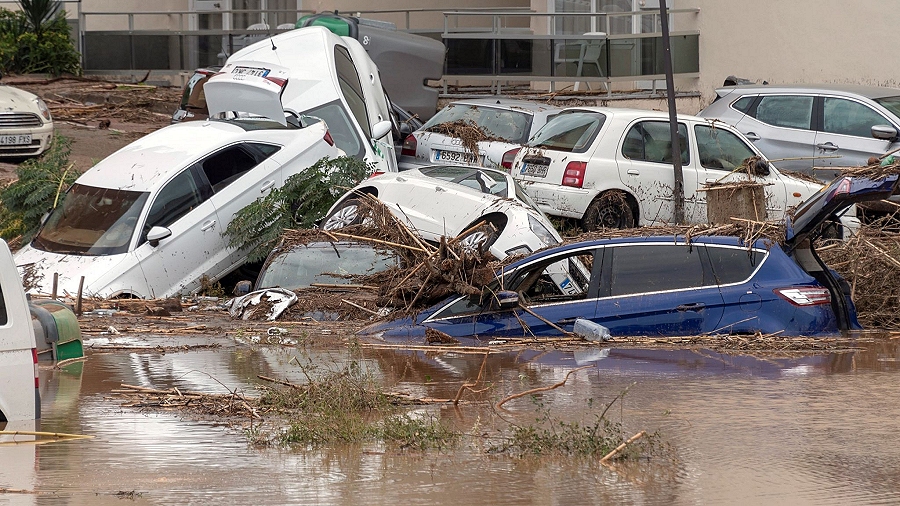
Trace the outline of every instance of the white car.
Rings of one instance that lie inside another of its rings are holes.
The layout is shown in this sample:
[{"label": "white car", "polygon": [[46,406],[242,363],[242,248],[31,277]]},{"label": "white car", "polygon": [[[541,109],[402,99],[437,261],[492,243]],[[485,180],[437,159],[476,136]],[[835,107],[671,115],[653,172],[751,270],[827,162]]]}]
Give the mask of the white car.
[{"label": "white car", "polygon": [[[501,259],[514,254],[526,254],[561,242],[561,238],[553,226],[509,175],[505,172],[492,169],[457,166],[439,165],[373,177],[359,184],[332,206],[321,225],[324,230],[333,230],[360,222],[359,203],[360,194],[370,194],[378,198],[401,220],[405,222],[425,240],[436,242],[442,237],[457,237],[464,233],[460,240],[465,248],[490,251],[494,257]],[[491,227],[473,227],[483,221]]]},{"label": "white car", "polygon": [[[552,215],[579,219],[586,230],[601,228],[623,228],[674,222],[674,171],[671,159],[671,139],[668,112],[598,107],[567,108],[548,122],[515,157],[511,172],[543,211]],[[765,159],[758,149],[733,127],[697,117],[678,115],[678,133],[681,140],[686,223],[707,223],[706,194],[701,190],[706,183],[747,179],[746,175],[729,173],[746,159],[755,156]],[[753,179],[765,184],[767,215],[768,220],[782,220],[787,209],[800,203],[820,189],[823,185],[781,173],[768,162],[764,162],[763,174]]]},{"label": "white car", "polygon": [[82,276],[84,296],[158,298],[198,291],[202,276],[215,281],[246,262],[246,252],[229,247],[223,234],[235,213],[324,157],[342,157],[324,122],[316,120],[306,125],[304,119],[285,121],[282,111],[280,121],[263,118],[247,118],[181,123],[158,130],[120,149],[80,176],[50,214],[33,240],[15,255],[17,266],[33,265],[41,279],[34,292],[52,293],[54,274],[58,274],[57,294],[75,296]]},{"label": "white car", "polygon": [[21,158],[39,155],[48,149],[51,143],[54,129],[51,114],[45,103],[36,95],[14,87],[2,85],[0,89],[0,157],[10,157]]},{"label": "white car", "polygon": [[[420,128],[404,139],[399,160],[400,169],[405,170],[431,164],[447,163],[494,168],[509,168],[517,150],[552,117],[560,112],[561,108],[528,101],[505,99],[477,99],[452,102],[433,116]],[[462,139],[441,133],[441,125],[457,121],[470,122],[479,126],[488,134],[507,141],[477,141],[478,155],[463,146]]]},{"label": "white car", "polygon": [[0,240],[0,316],[0,429],[4,429],[6,422],[40,419],[40,396],[38,388],[38,357],[35,334],[27,300],[9,248],[5,241]]},{"label": "white car", "polygon": [[288,31],[253,44],[233,54],[218,74],[210,78],[203,86],[210,115],[240,112],[274,118],[283,110],[296,116],[315,116],[325,121],[337,146],[347,154],[373,164],[376,171],[387,172],[398,171],[392,135],[391,108],[381,82],[378,69],[359,42],[351,37],[340,37],[320,25]]}]

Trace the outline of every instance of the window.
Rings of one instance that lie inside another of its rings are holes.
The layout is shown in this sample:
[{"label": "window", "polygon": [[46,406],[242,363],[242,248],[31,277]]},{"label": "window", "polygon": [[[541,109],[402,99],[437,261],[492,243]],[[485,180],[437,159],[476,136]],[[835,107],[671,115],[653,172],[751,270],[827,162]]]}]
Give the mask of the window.
[{"label": "window", "polygon": [[420,172],[430,177],[462,185],[479,191],[486,194],[490,194],[503,198],[508,198],[508,188],[507,177],[505,174],[488,170],[481,170],[473,168],[457,166],[435,166],[420,169]]},{"label": "window", "polygon": [[695,132],[698,148],[700,163],[704,168],[728,170],[732,170],[740,165],[748,158],[756,155],[752,148],[739,137],[731,131],[706,125],[695,125]]},{"label": "window", "polygon": [[[633,125],[626,135],[622,148],[622,154],[630,160],[672,164],[671,136],[669,123],[660,121],[644,121]],[[682,164],[687,165],[690,161],[687,139],[687,129],[684,124],[678,123],[678,134],[681,144],[681,158]]]},{"label": "window", "polygon": [[0,325],[5,325],[8,323],[8,319],[7,308],[5,298],[1,287],[0,289]]},{"label": "window", "polygon": [[205,201],[209,194],[208,187],[205,187],[195,175],[194,170],[195,165],[178,175],[161,190],[152,205],[144,228],[142,240],[146,240],[146,236],[150,229],[155,226],[168,227],[200,204]]},{"label": "window", "polygon": [[371,132],[366,108],[366,104],[358,72],[346,48],[339,46],[335,46],[335,60],[337,75],[342,92],[350,108],[351,112],[367,137],[371,138]]},{"label": "window", "polygon": [[839,98],[825,97],[824,102],[824,113],[823,132],[863,137],[871,137],[871,127],[877,125],[890,125],[889,121],[866,105],[856,102]]},{"label": "window", "polygon": [[257,158],[240,146],[232,146],[216,153],[199,163],[212,188],[215,193],[219,192],[260,163]]},{"label": "window", "polygon": [[531,127],[532,115],[523,112],[469,104],[451,104],[440,111],[427,121],[423,127],[424,131],[441,132],[440,125],[457,121],[461,121],[474,123],[493,136],[506,140],[511,143],[521,144],[526,141]]},{"label": "window", "polygon": [[747,113],[757,96],[746,96],[741,98],[732,104],[733,108],[741,112]]},{"label": "window", "polygon": [[674,244],[655,244],[653,245],[632,245],[607,248],[607,255],[612,254],[611,274],[609,288],[609,295],[616,296],[672,290],[686,289],[716,285],[712,273],[705,273],[700,257],[701,246],[690,246]]},{"label": "window", "polygon": [[766,257],[766,253],[758,250],[749,251],[745,248],[731,248],[709,245],[706,248],[715,277],[719,284],[729,284],[747,281],[755,270]]},{"label": "window", "polygon": [[886,97],[874,99],[873,100],[886,109],[892,113],[897,117],[900,117],[900,96],[893,96],[891,97]]},{"label": "window", "polygon": [[344,151],[347,155],[361,159],[365,157],[364,145],[360,140],[358,132],[354,126],[349,115],[339,100],[334,101],[308,110],[302,113],[302,115],[315,117],[324,121],[327,125],[330,133],[337,147]]},{"label": "window", "polygon": [[584,111],[573,111],[559,114],[545,124],[529,142],[527,146],[580,153],[586,152],[605,122],[606,116],[600,113]]},{"label": "window", "polygon": [[780,127],[804,129],[810,130],[814,98],[810,96],[762,96],[755,109],[747,112],[760,121],[767,124]]}]

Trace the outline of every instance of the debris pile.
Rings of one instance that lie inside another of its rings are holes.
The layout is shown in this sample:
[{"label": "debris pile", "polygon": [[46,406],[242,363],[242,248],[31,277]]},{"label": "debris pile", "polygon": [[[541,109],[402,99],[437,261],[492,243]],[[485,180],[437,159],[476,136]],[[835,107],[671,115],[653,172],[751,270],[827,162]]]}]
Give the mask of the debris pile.
[{"label": "debris pile", "polygon": [[463,147],[477,157],[479,155],[478,142],[484,142],[496,141],[503,142],[511,142],[510,140],[500,137],[494,135],[472,121],[466,120],[455,120],[455,121],[436,124],[429,129],[429,131],[461,139]]},{"label": "debris pile", "polygon": [[671,225],[635,228],[631,229],[605,229],[581,234],[565,241],[571,243],[590,240],[633,237],[676,236],[683,237],[688,244],[696,237],[711,236],[731,236],[740,237],[748,248],[758,240],[763,239],[775,244],[780,244],[784,241],[785,233],[785,227],[784,222],[767,221],[758,221],[735,218],[731,218],[732,223],[719,225],[715,224],[680,225]]}]

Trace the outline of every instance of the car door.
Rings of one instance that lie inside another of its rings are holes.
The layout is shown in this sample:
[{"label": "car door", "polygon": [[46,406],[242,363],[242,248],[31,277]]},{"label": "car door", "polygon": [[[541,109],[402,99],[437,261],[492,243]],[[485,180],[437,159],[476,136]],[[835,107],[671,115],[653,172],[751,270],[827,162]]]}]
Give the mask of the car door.
[{"label": "car door", "polygon": [[[640,204],[642,224],[670,223],[674,221],[674,191],[675,179],[672,158],[670,126],[668,122],[655,120],[638,120],[629,126],[621,141],[616,157],[620,179],[638,199]],[[681,153],[685,204],[685,216],[698,215],[696,197],[699,186],[699,178],[706,175],[698,173],[698,169],[691,159],[687,125],[679,121],[678,134],[682,147]]]},{"label": "car door", "polygon": [[813,115],[815,96],[789,94],[788,95],[764,95],[756,97],[744,97],[733,105],[736,109],[746,108],[746,115],[734,125],[770,159],[797,158],[775,162],[778,167],[789,170],[798,170],[810,173],[813,166],[815,153],[814,148],[816,133],[813,128]]},{"label": "car door", "polygon": [[[184,291],[190,291],[198,287],[200,277],[210,272],[214,266],[226,261],[228,254],[220,231],[215,207],[210,199],[212,191],[199,167],[195,164],[182,171],[167,183],[153,197],[142,228],[140,243],[134,252],[142,269],[152,297],[168,297]],[[155,226],[168,228],[171,234],[154,245],[147,239],[147,233]]]},{"label": "car door", "polygon": [[743,246],[707,244],[705,248],[713,274],[722,294],[724,304],[722,317],[719,324],[719,330],[726,332],[732,331],[732,326],[737,327],[760,318],[759,312],[767,302],[778,298],[771,286],[763,286],[759,283],[748,283],[751,278],[767,257],[767,252],[759,249],[749,249]]},{"label": "car door", "polygon": [[[815,136],[816,167],[841,167],[866,165],[869,157],[882,155],[890,148],[891,141],[872,137],[872,126],[885,125],[897,128],[891,121],[869,106],[861,102],[845,98],[825,96],[821,98],[820,107],[822,116],[821,125]],[[825,179],[831,179],[837,172],[827,171]]]},{"label": "car door", "polygon": [[723,313],[723,299],[707,261],[704,246],[696,244],[692,245],[667,241],[607,246],[604,258],[596,310],[596,321],[608,328],[613,336],[646,335],[695,335],[716,330]]}]

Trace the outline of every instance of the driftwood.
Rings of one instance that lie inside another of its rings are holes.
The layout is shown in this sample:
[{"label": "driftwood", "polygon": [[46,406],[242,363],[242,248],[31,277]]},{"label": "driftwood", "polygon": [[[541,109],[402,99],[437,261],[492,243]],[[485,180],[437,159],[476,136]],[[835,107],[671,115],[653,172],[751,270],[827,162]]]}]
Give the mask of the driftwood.
[{"label": "driftwood", "polygon": [[496,404],[496,408],[501,409],[502,405],[509,401],[525,396],[555,389],[565,385],[570,376],[576,372],[581,370],[595,367],[595,365],[588,365],[573,369],[567,373],[565,377],[562,381],[552,385],[543,387],[539,387],[515,394],[509,396],[503,399]]},{"label": "driftwood", "polygon": [[636,434],[621,444],[599,460],[600,464],[604,463],[613,457],[626,448],[626,446],[643,437],[646,435],[646,431],[641,431]]}]

